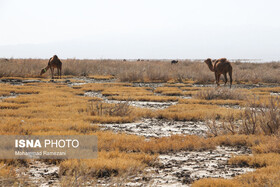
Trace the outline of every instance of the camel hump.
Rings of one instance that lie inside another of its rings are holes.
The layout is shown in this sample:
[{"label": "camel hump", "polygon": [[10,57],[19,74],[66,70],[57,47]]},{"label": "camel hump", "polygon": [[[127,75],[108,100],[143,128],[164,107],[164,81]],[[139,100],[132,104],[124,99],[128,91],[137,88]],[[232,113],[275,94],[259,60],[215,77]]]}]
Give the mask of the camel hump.
[{"label": "camel hump", "polygon": [[222,63],[227,61],[227,59],[225,58],[221,58],[216,61],[218,61],[222,62]]}]

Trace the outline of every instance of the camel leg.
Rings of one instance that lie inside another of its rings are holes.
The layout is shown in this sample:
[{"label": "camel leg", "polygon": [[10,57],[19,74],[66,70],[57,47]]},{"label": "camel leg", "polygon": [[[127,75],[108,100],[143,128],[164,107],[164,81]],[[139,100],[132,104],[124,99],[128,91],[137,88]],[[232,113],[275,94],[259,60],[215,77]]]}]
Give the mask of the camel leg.
[{"label": "camel leg", "polygon": [[220,84],[219,83],[221,74],[217,74],[217,85],[220,86]]},{"label": "camel leg", "polygon": [[59,79],[59,74],[60,76],[59,69],[59,68],[57,68],[57,79]]},{"label": "camel leg", "polygon": [[232,68],[229,72],[230,82],[230,89],[232,85]]},{"label": "camel leg", "polygon": [[53,75],[53,73],[54,69],[52,67],[50,68],[51,70],[52,80],[54,78]]},{"label": "camel leg", "polygon": [[215,79],[217,86],[218,84],[218,76],[216,72],[215,73]]},{"label": "camel leg", "polygon": [[225,73],[223,74],[225,79],[225,84],[224,84],[225,86],[228,80],[227,79],[227,74]]},{"label": "camel leg", "polygon": [[60,78],[61,80],[62,69],[61,67],[60,70]]}]

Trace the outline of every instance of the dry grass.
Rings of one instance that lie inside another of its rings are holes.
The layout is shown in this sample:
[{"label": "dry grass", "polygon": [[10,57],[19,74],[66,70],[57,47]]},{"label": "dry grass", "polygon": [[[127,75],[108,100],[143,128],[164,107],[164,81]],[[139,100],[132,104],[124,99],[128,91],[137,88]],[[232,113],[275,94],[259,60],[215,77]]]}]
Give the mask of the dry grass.
[{"label": "dry grass", "polygon": [[163,110],[159,111],[158,110],[157,117],[159,118],[163,118],[182,121],[193,121],[204,120],[210,117],[215,116],[215,119],[225,118],[228,117],[229,113],[230,113],[236,117],[240,114],[240,111],[238,110],[221,107],[216,105],[204,104],[176,104],[178,105],[173,105]]},{"label": "dry grass", "polygon": [[113,175],[121,175],[125,173],[129,173],[131,174],[136,173],[142,170],[145,166],[153,164],[157,159],[157,155],[150,155],[143,153],[128,153],[117,151],[102,151],[98,153],[98,158],[89,160],[88,159],[84,160],[78,160],[74,159],[70,160],[66,160],[60,163],[60,175],[66,175],[70,176],[79,173],[78,175],[82,176],[101,177],[109,177]]},{"label": "dry grass", "polygon": [[[255,185],[270,186],[279,184],[279,155],[280,151],[279,128],[279,99],[269,96],[270,92],[279,92],[278,88],[253,89],[249,92],[245,89],[224,90],[215,95],[215,91],[211,94],[212,100],[205,97],[198,99],[178,99],[178,97],[168,95],[181,95],[203,93],[209,88],[189,87],[188,82],[192,74],[182,78],[181,74],[174,78],[172,74],[167,74],[171,81],[177,82],[181,80],[179,84],[166,83],[164,87],[155,89],[139,87],[132,87],[132,83],[95,83],[69,87],[65,84],[55,83],[32,83],[19,86],[14,86],[7,84],[1,84],[0,91],[0,96],[7,96],[11,94],[21,94],[14,98],[3,99],[0,103],[0,134],[47,135],[59,135],[88,134],[96,135],[98,139],[99,158],[94,160],[65,160],[59,163],[61,176],[66,178],[72,176],[91,177],[122,176],[136,174],[141,171],[144,167],[152,165],[157,159],[158,154],[180,151],[204,150],[213,149],[218,145],[235,146],[247,146],[253,150],[254,156],[233,157],[228,163],[238,165],[248,165],[254,167],[266,167],[230,180],[220,179],[205,179],[195,182],[193,186],[246,186]],[[258,113],[258,127],[256,133],[246,133],[242,125],[235,129],[228,127],[228,132],[219,134],[215,137],[204,138],[196,136],[190,136],[174,135],[170,137],[158,138],[150,138],[148,142],[145,137],[125,134],[116,134],[109,131],[100,131],[98,124],[107,123],[117,123],[132,122],[144,117],[166,118],[172,120],[204,120],[210,117],[234,124],[241,119],[242,124],[253,125],[249,115],[254,116],[254,112]],[[98,91],[112,99],[123,100],[162,101],[175,101],[179,100],[179,104],[155,112],[148,109],[130,107],[126,104],[104,104],[100,98],[80,97],[86,91]],[[6,164],[0,171],[0,178],[11,179],[6,183],[0,183],[0,185],[21,184],[14,176],[15,168],[24,167],[21,163],[4,160],[0,165]],[[237,105],[246,106],[246,100],[239,97],[240,93],[248,95],[247,99],[253,101],[253,94],[257,94],[260,99],[249,105],[254,111],[249,111],[248,115],[237,109],[228,109],[219,105]],[[97,77],[90,77],[97,79],[109,79],[114,78],[100,70]],[[194,65],[204,67],[204,64],[183,62],[181,69],[188,65],[190,69]],[[145,74],[143,76],[139,74],[137,80],[151,81],[152,76]],[[104,63],[105,66],[112,63],[120,65],[116,62],[109,61]],[[156,96],[154,92],[163,94],[168,96]],[[146,66],[148,62],[142,62],[141,68]],[[87,70],[93,64],[89,60]],[[129,68],[133,69],[135,64],[132,63]],[[121,74],[114,74],[118,79]],[[122,65],[114,68],[125,68]],[[80,67],[75,66],[78,73]],[[169,65],[164,63],[161,68]],[[150,67],[151,71],[157,71]],[[68,68],[69,73],[72,67]],[[207,70],[207,74],[212,73]]]},{"label": "dry grass", "polygon": [[279,180],[280,176],[280,172],[279,168],[280,164],[280,155],[279,153],[280,147],[279,143],[280,141],[279,137],[271,136],[257,135],[227,135],[225,136],[219,136],[212,139],[215,143],[219,145],[236,146],[243,146],[252,147],[254,155],[248,156],[236,156],[231,158],[228,162],[229,164],[236,165],[240,167],[248,166],[257,168],[261,168],[253,172],[234,177],[233,179],[202,179],[195,182],[192,186],[214,186],[212,187],[221,186],[279,186],[280,182]]},{"label": "dry grass", "polygon": [[159,87],[154,90],[155,93],[159,93],[164,95],[173,96],[178,96],[183,95],[183,91],[177,87]]},{"label": "dry grass", "polygon": [[[117,78],[121,81],[131,81],[142,82],[146,81],[159,82],[173,81],[178,82],[185,82],[191,80],[197,83],[214,83],[214,74],[208,68],[206,64],[201,61],[192,61],[188,60],[182,61],[175,66],[171,66],[170,62],[166,61],[152,60],[143,62],[114,60],[87,60],[67,59],[62,61],[63,64],[62,75],[83,76],[90,75],[109,76],[113,76]],[[275,62],[271,63],[237,63],[232,63],[233,69],[233,78],[235,82],[240,83],[244,82],[251,83],[257,83],[261,82],[270,83],[280,83],[280,68],[279,63]],[[38,77],[41,69],[46,66],[48,60],[40,59],[10,59],[8,62],[0,63],[0,77],[5,76],[10,77],[14,76],[23,77]],[[269,74],[263,72],[270,72]]]},{"label": "dry grass", "polygon": [[204,186],[209,187],[222,187],[233,186],[231,187],[240,186],[248,187],[253,186],[274,186],[276,187],[280,185],[279,177],[280,179],[280,173],[279,166],[269,166],[269,167],[258,169],[255,172],[242,175],[240,177],[236,177],[232,180],[226,179],[204,179],[196,181],[192,186],[196,187],[200,187]]},{"label": "dry grass", "polygon": [[241,166],[248,166],[257,167],[276,166],[280,166],[280,154],[276,153],[269,153],[267,154],[258,154],[251,156],[237,156],[230,158],[230,160],[228,162],[229,164]]},{"label": "dry grass", "polygon": [[94,115],[103,116],[118,116],[122,117],[130,115],[130,114],[132,111],[130,107],[128,102],[120,102],[116,104],[111,104],[103,103],[99,101],[94,101],[96,102],[90,102],[89,106],[88,107],[88,111],[90,114],[91,115],[96,116]]},{"label": "dry grass", "polygon": [[239,182],[226,179],[218,179],[212,178],[214,179],[202,179],[197,181],[192,184],[193,187],[234,187],[241,186],[241,184]]},{"label": "dry grass", "polygon": [[195,96],[195,98],[209,100],[218,100],[216,99],[225,100],[244,100],[246,99],[246,95],[244,94],[248,91],[243,89],[236,89],[224,88],[220,87],[218,88],[211,88],[202,90],[197,92],[197,93]]},{"label": "dry grass", "polygon": [[279,177],[280,179],[280,172],[279,168],[280,160],[279,154],[264,154],[266,155],[246,156],[240,156],[230,159],[230,164],[243,165],[241,166],[248,165],[246,166],[262,167],[264,168],[258,169],[254,172],[252,172],[239,176],[235,177],[235,178],[230,180],[228,179],[204,179],[196,181],[192,186],[207,186],[211,187],[222,186],[258,186],[279,186],[280,184]]},{"label": "dry grass", "polygon": [[[120,104],[104,104],[105,108],[101,109],[101,102],[97,102],[90,107],[92,98],[77,96],[81,89],[74,89],[64,84],[52,83],[33,83],[20,86],[12,86],[8,84],[1,85],[3,90],[14,91],[28,93],[27,95],[20,95],[15,98],[11,98],[3,99],[0,103],[2,107],[0,111],[0,134],[43,135],[62,135],[85,134],[92,134],[98,136],[98,146],[101,153],[100,158],[102,162],[84,161],[81,162],[81,168],[75,166],[75,161],[68,161],[62,162],[61,167],[64,174],[69,174],[74,171],[78,172],[87,173],[86,175],[97,177],[107,175],[106,173],[114,174],[135,172],[149,164],[155,159],[157,153],[166,153],[171,151],[190,150],[199,150],[212,149],[216,146],[207,140],[196,136],[174,136],[166,138],[152,139],[147,142],[144,137],[140,137],[135,135],[117,134],[99,131],[99,127],[91,123],[112,123],[131,122],[142,117],[155,117],[150,110],[131,107]],[[14,167],[22,167],[20,164],[14,163]],[[115,159],[111,159],[108,155],[115,155]]]}]

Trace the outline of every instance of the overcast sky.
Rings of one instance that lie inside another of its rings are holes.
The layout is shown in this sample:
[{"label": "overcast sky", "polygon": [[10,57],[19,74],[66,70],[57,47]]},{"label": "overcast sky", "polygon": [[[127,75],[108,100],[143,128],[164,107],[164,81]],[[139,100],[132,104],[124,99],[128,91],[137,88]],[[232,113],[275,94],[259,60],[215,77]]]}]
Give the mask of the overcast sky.
[{"label": "overcast sky", "polygon": [[274,0],[143,0],[54,0],[0,0],[0,57],[29,58],[48,58],[54,54],[62,58],[131,58],[143,58],[170,59],[183,58],[194,59],[226,57],[232,59],[249,59],[280,60],[280,0]]}]

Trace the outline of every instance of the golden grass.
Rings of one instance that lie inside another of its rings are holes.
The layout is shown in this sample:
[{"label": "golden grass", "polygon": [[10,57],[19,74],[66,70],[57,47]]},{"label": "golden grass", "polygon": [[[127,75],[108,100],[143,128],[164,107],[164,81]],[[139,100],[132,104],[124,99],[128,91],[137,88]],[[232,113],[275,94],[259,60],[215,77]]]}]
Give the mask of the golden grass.
[{"label": "golden grass", "polygon": [[180,89],[176,87],[158,87],[153,91],[156,93],[160,93],[164,95],[175,96],[179,95],[183,95],[183,91]]},{"label": "golden grass", "polygon": [[109,80],[114,78],[114,76],[110,75],[90,75],[86,77],[98,80]]},{"label": "golden grass", "polygon": [[13,86],[9,84],[4,84],[4,86],[1,85],[0,90],[0,96],[7,96],[11,94],[11,93],[18,94],[37,94],[41,91],[37,88],[34,88],[32,85],[28,86],[30,85],[20,86]]},{"label": "golden grass", "polygon": [[237,156],[230,158],[230,160],[228,162],[229,164],[242,166],[246,165],[247,166],[259,167],[274,166],[280,166],[280,154],[278,153],[270,153],[266,154],[258,154],[251,156]]},{"label": "golden grass", "polygon": [[86,176],[107,177],[113,175],[121,175],[125,173],[132,173],[130,174],[136,173],[142,170],[145,166],[153,164],[157,159],[157,155],[150,155],[143,153],[128,153],[122,152],[115,150],[117,151],[102,151],[98,152],[98,158],[96,159],[77,160],[77,159],[66,160],[60,163],[60,172],[59,170],[60,175],[67,175],[71,176],[78,172],[79,172],[79,175]]},{"label": "golden grass", "polygon": [[204,186],[209,187],[222,187],[233,186],[231,187],[240,186],[248,187],[255,186],[274,186],[276,187],[280,185],[280,180],[279,182],[280,174],[279,166],[270,166],[264,168],[258,169],[254,172],[249,173],[236,177],[233,179],[202,179],[195,182],[192,186],[196,187],[200,187]]},{"label": "golden grass", "polygon": [[209,117],[216,116],[217,119],[222,118],[228,117],[229,113],[230,113],[236,117],[240,114],[240,110],[230,109],[226,108],[217,106],[218,105],[198,104],[176,104],[178,105],[173,105],[163,110],[159,111],[158,112],[158,118],[163,118],[176,120],[185,121],[191,121],[204,120]]},{"label": "golden grass", "polygon": [[202,179],[197,181],[192,184],[193,187],[234,187],[241,186],[241,184],[239,182],[226,179],[218,179],[212,178],[214,179]]},{"label": "golden grass", "polygon": [[211,88],[198,91],[196,95],[195,94],[195,98],[201,99],[212,100],[218,99],[229,100],[227,99],[236,100],[244,100],[246,99],[248,94],[248,90],[244,89],[232,89],[223,87],[219,87],[217,88]]},{"label": "golden grass", "polygon": [[200,150],[215,149],[215,141],[192,135],[187,136],[179,135],[174,135],[170,137],[152,138],[148,141],[145,140],[145,137],[134,135],[119,134],[115,134],[111,132],[102,132],[98,131],[93,135],[97,135],[98,139],[98,146],[99,150],[113,151],[114,150],[134,152],[157,153],[167,153],[171,151],[192,150]]},{"label": "golden grass", "polygon": [[279,153],[280,155],[280,138],[278,137],[272,136],[268,141],[261,143],[258,144],[253,147],[252,148],[252,149],[254,153],[272,153],[270,152],[275,153]]},{"label": "golden grass", "polygon": [[[250,135],[227,135],[210,138],[204,138],[196,136],[190,136],[174,135],[170,137],[158,138],[151,138],[148,142],[144,137],[135,135],[117,134],[107,131],[100,131],[97,124],[106,123],[117,123],[132,122],[144,117],[151,118],[151,117],[172,119],[173,120],[203,120],[209,116],[215,116],[218,118],[226,118],[229,113],[234,115],[237,120],[241,110],[229,109],[217,105],[227,104],[232,105],[236,104],[243,105],[245,101],[231,100],[180,99],[178,104],[156,112],[146,109],[130,107],[131,111],[127,116],[116,116],[91,114],[88,109],[89,103],[93,100],[101,100],[97,98],[77,96],[85,91],[100,91],[119,100],[125,100],[130,97],[135,100],[147,99],[161,101],[172,98],[171,96],[154,96],[150,88],[131,87],[131,83],[95,83],[76,86],[73,88],[61,83],[32,83],[19,86],[15,86],[7,84],[1,84],[0,93],[5,94],[16,93],[25,94],[12,98],[3,99],[0,103],[0,134],[45,135],[61,135],[90,134],[98,136],[98,147],[99,155],[98,159],[92,160],[65,160],[60,163],[60,176],[76,174],[83,176],[96,177],[121,175],[125,173],[130,174],[134,174],[140,171],[145,167],[153,164],[157,157],[157,154],[181,151],[185,151],[214,149],[216,145],[239,146],[246,146],[252,148],[254,155],[247,157],[234,157],[228,163],[235,164],[240,164],[245,163],[250,166],[259,167],[265,166],[268,167],[259,169],[255,172],[243,175],[232,180],[218,179],[205,179],[195,182],[194,185],[227,186],[234,185],[265,184],[263,185],[275,184],[279,184],[279,164],[280,141],[278,136]],[[9,170],[13,173],[15,168],[23,166],[18,163],[13,163],[10,167],[0,170],[0,177],[6,177]],[[170,90],[179,90],[183,91],[184,84],[175,86],[165,86],[161,93]],[[268,101],[268,95],[261,95],[259,102]],[[204,89],[199,89],[193,88],[184,92],[196,92]],[[2,163],[9,163],[9,161],[2,161]],[[257,89],[257,93],[262,92]]]},{"label": "golden grass", "polygon": [[[70,173],[76,169],[77,172],[81,170],[86,173],[95,176],[100,176],[99,168],[103,168],[101,173],[112,172],[116,174],[124,172],[135,172],[144,167],[156,158],[156,153],[166,153],[172,151],[213,149],[215,145],[202,138],[195,136],[174,136],[166,138],[152,139],[147,142],[144,137],[140,137],[135,135],[117,134],[110,132],[106,132],[98,131],[98,126],[92,124],[93,122],[98,123],[114,123],[131,122],[142,117],[156,117],[150,110],[131,107],[131,113],[126,117],[121,116],[95,115],[89,115],[88,106],[92,98],[78,96],[80,89],[75,89],[71,88],[66,85],[57,83],[32,83],[32,86],[12,86],[7,84],[3,84],[4,88],[21,91],[22,90],[27,90],[37,94],[20,95],[15,98],[10,98],[4,99],[1,103],[2,108],[0,111],[0,134],[41,135],[63,135],[86,134],[98,135],[98,146],[99,150],[102,154],[98,161],[81,161],[82,165],[88,165],[84,168],[78,168],[74,167],[76,161],[71,161],[65,160],[61,165],[61,169],[66,173]],[[116,157],[113,159],[107,156],[112,154]],[[16,163],[14,167],[19,167]],[[135,151],[135,154],[130,153]]]}]

